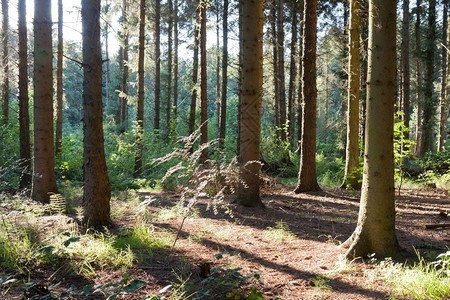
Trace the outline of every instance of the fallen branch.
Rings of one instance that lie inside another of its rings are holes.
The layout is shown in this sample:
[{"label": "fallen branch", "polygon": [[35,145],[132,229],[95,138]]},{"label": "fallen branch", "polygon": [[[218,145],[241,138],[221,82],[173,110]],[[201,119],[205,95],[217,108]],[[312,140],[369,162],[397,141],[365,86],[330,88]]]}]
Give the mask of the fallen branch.
[{"label": "fallen branch", "polygon": [[441,224],[426,224],[425,227],[427,229],[445,228],[450,228],[450,223],[443,223]]}]

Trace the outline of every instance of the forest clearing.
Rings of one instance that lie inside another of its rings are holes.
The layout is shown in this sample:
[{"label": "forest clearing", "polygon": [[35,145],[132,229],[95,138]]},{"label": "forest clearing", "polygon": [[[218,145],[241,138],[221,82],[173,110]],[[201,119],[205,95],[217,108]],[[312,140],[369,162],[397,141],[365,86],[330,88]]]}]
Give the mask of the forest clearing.
[{"label": "forest clearing", "polygon": [[[449,277],[425,281],[427,269],[407,270],[418,263],[417,254],[427,260],[447,251],[450,238],[450,228],[424,229],[427,224],[441,224],[450,221],[442,215],[450,211],[448,191],[424,189],[406,190],[397,199],[397,232],[402,251],[400,256],[386,262],[369,257],[354,261],[343,260],[340,245],[351,233],[355,226],[358,212],[359,193],[333,188],[320,192],[298,195],[280,185],[263,190],[262,197],[266,207],[247,209],[231,203],[232,218],[221,209],[215,215],[204,200],[199,203],[193,215],[186,220],[173,252],[171,247],[181,222],[178,210],[180,192],[174,191],[169,193],[134,191],[117,193],[112,202],[114,226],[90,237],[85,228],[77,226],[81,219],[75,213],[79,210],[80,190],[67,189],[67,193],[74,198],[68,202],[69,215],[44,213],[42,208],[34,207],[15,199],[0,201],[0,211],[16,224],[8,230],[28,232],[36,240],[54,236],[38,245],[17,245],[16,251],[29,251],[18,263],[19,269],[7,278],[3,277],[0,291],[1,299],[22,299],[25,292],[23,279],[37,285],[29,288],[25,295],[41,297],[51,293],[55,298],[65,292],[77,299],[102,299],[115,294],[111,288],[94,289],[80,297],[83,287],[120,282],[124,273],[129,275],[129,281],[142,279],[142,287],[134,292],[117,291],[118,299],[171,299],[185,299],[189,295],[198,296],[206,291],[211,293],[197,299],[233,299],[240,294],[242,300],[256,288],[265,299],[388,299],[444,299],[450,295]],[[237,270],[246,280],[237,276],[226,277],[224,270]],[[56,247],[49,251],[36,249],[50,245]],[[62,243],[70,239],[74,241],[65,248]],[[214,284],[206,283],[208,279],[217,278]],[[147,203],[142,211],[142,201]],[[234,291],[233,297],[226,294]],[[220,253],[224,258],[216,259]],[[77,289],[69,290],[73,284]],[[214,274],[214,268],[221,268]],[[56,288],[48,290],[53,284]]]}]

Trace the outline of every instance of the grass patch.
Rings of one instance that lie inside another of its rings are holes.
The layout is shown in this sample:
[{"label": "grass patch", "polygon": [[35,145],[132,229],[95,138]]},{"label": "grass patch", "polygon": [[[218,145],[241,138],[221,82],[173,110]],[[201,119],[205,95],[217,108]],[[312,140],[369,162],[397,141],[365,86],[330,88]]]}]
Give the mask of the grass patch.
[{"label": "grass patch", "polygon": [[313,287],[311,293],[312,298],[317,299],[327,298],[330,296],[332,288],[328,283],[331,279],[327,277],[319,274],[316,274],[314,277],[310,278],[310,282]]},{"label": "grass patch", "polygon": [[264,232],[264,237],[269,240],[272,241],[288,241],[292,240],[296,238],[296,235],[292,232],[287,224],[281,220],[281,221],[276,222],[276,223],[275,227],[268,227]]},{"label": "grass patch", "polygon": [[[186,208],[181,204],[183,203],[178,203],[177,205],[170,207],[164,207],[160,209],[154,217],[153,219],[162,222],[174,219],[182,218],[182,217],[186,212]],[[199,218],[201,214],[199,208],[195,207],[194,208],[190,208],[191,212],[189,217],[192,218]]]}]

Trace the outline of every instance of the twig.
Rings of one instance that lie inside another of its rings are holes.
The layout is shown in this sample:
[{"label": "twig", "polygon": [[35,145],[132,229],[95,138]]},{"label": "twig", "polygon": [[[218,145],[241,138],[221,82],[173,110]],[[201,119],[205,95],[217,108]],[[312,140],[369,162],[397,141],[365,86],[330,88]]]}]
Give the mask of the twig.
[{"label": "twig", "polygon": [[83,63],[77,60],[72,58],[65,55],[62,56],[80,65],[80,67],[83,67],[84,65]]},{"label": "twig", "polygon": [[450,223],[443,223],[441,224],[426,224],[425,227],[427,229],[445,228],[450,228]]}]

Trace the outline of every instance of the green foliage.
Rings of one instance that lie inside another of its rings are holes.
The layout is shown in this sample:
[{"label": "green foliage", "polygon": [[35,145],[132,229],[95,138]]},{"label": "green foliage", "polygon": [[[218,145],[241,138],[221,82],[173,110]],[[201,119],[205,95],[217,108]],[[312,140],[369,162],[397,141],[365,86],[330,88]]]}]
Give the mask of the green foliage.
[{"label": "green foliage", "polygon": [[406,127],[403,118],[402,120],[403,112],[396,112],[394,118],[395,116],[394,129],[394,142],[393,146],[394,154],[395,176],[396,180],[399,181],[399,193],[400,193],[402,185],[404,175],[403,168],[403,164],[405,160],[413,155],[413,148],[412,148],[415,144],[414,140],[407,139],[407,133],[409,132],[409,128]]},{"label": "green foliage", "polygon": [[345,163],[343,161],[341,157],[334,158],[327,155],[323,153],[318,153],[316,156],[316,162],[317,174],[318,180],[322,186],[326,186],[330,187],[333,186],[337,186],[341,184],[343,179]]},{"label": "green foliage", "polygon": [[83,137],[82,128],[78,126],[73,131],[65,130],[63,131],[63,135],[60,155],[56,156],[55,162],[56,166],[56,173],[58,177],[62,180],[66,180],[83,181],[83,142],[82,144]]},{"label": "green foliage", "polygon": [[441,152],[433,153],[430,152],[426,153],[424,157],[418,160],[418,163],[421,168],[427,171],[431,171],[437,175],[444,175],[450,173],[450,149]]},{"label": "green foliage", "polygon": [[276,223],[275,227],[268,227],[264,232],[264,237],[269,240],[272,241],[288,241],[292,240],[296,238],[296,235],[292,232],[287,224],[281,220],[281,221],[276,222]]}]

